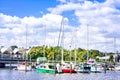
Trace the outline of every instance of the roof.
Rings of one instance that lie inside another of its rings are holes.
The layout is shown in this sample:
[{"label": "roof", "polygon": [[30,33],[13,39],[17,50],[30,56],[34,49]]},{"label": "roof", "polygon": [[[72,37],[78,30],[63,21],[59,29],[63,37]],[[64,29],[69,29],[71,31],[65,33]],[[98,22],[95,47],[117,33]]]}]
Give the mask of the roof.
[{"label": "roof", "polygon": [[97,58],[106,60],[110,58],[110,56],[106,56],[100,57],[98,56]]},{"label": "roof", "polygon": [[45,57],[39,57],[38,56],[37,61],[47,61],[47,58]]}]

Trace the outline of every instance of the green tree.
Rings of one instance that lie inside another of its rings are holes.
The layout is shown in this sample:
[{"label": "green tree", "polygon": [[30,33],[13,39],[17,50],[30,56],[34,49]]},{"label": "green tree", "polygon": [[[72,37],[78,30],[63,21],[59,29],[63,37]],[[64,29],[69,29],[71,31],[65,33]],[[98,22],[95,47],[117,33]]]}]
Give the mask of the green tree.
[{"label": "green tree", "polygon": [[[89,58],[94,58],[95,60],[97,56],[104,56],[104,53],[101,52],[97,50],[91,50],[93,49],[89,50],[86,50],[81,48],[77,48],[79,49],[76,49],[77,61],[78,62],[84,62],[88,59],[86,59],[86,55],[88,52]],[[53,60],[60,61],[62,56],[62,47],[57,46],[55,47],[50,46],[52,47],[50,47],[46,46],[45,49],[45,58],[46,56],[48,60]],[[35,46],[37,47],[32,47],[32,48],[28,55],[29,59],[31,57],[33,59],[37,59],[35,58],[44,56],[44,47],[42,46]],[[70,51],[66,49],[64,49],[64,50],[64,61],[70,61],[70,53],[69,55]],[[75,49],[71,50],[71,60],[74,61],[75,59],[75,50],[73,50]],[[111,56],[111,60],[112,62],[112,58]]]}]

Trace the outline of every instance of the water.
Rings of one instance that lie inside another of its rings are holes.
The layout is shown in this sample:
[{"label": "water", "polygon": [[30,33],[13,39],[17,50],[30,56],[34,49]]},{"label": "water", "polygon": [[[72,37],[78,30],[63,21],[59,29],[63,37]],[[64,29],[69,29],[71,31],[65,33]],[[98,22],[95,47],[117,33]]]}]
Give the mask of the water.
[{"label": "water", "polygon": [[81,73],[71,74],[55,74],[57,75],[52,74],[48,74],[38,73],[33,70],[34,71],[28,72],[14,70],[0,69],[0,80],[120,80],[120,72],[118,71],[107,71],[106,75],[105,73],[95,73],[85,74]]}]

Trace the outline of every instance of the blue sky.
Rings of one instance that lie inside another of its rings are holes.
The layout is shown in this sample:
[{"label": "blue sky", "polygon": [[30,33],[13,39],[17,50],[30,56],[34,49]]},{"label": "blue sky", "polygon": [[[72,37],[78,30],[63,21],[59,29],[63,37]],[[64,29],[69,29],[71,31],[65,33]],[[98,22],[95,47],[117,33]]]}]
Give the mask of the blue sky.
[{"label": "blue sky", "polygon": [[[47,8],[52,7],[54,7],[60,4],[65,4],[63,3],[62,3],[58,0],[34,0],[36,1],[32,0],[16,0],[18,1],[14,0],[0,0],[1,5],[0,6],[0,10],[1,12],[6,14],[7,15],[22,17],[29,16],[40,17],[44,14],[50,13],[49,12],[47,9]],[[67,17],[68,18],[69,18],[70,21],[73,22],[76,20],[77,20],[74,14],[74,11],[73,10],[71,11],[64,12],[60,15],[63,15]],[[106,0],[97,0],[99,2],[103,2]],[[73,23],[75,24],[70,24],[73,25],[78,25],[78,23]],[[95,0],[89,0],[87,1],[93,1],[91,2],[97,1]],[[72,17],[74,17],[75,20],[70,19]],[[75,2],[79,2],[80,1],[74,0]]]},{"label": "blue sky", "polygon": [[[60,29],[62,17],[64,17],[64,31],[65,29],[64,36],[64,48],[70,49],[68,48],[71,44],[72,48],[79,47],[87,49],[97,49],[102,51],[115,52],[115,50],[119,51],[120,47],[120,42],[119,44],[120,38],[120,32],[119,34],[120,26],[119,28],[120,22],[120,1],[118,0],[0,0],[0,29],[0,44],[1,46],[5,46],[7,47],[11,45],[17,45],[21,47],[25,47],[25,40],[26,26],[28,29],[28,46],[34,46],[43,45],[45,44],[49,46],[56,46],[58,41],[59,29]],[[114,47],[114,38],[116,38],[116,49]],[[90,38],[89,39],[88,41],[86,37]],[[87,36],[87,32],[90,33]],[[87,26],[88,28],[88,32],[87,30]],[[89,46],[85,45],[89,44]],[[46,36],[45,34],[46,31]]]},{"label": "blue sky", "polygon": [[22,17],[27,16],[33,16],[38,17],[42,15],[41,12],[45,13],[44,14],[48,13],[47,8],[50,7],[54,7],[59,3],[55,0],[50,0],[52,1],[46,0],[0,0],[1,5],[0,6],[1,9],[0,10],[1,12],[7,14],[7,15],[16,16]]}]

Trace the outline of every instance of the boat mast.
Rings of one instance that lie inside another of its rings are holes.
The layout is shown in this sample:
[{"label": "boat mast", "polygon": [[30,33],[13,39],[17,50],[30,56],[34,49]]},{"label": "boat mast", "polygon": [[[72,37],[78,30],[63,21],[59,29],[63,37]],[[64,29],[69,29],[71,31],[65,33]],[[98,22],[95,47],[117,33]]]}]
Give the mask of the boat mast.
[{"label": "boat mast", "polygon": [[46,27],[45,25],[44,34],[44,46],[43,44],[44,50],[44,55],[43,55],[45,58],[45,53],[46,41]]},{"label": "boat mast", "polygon": [[71,35],[71,40],[69,48],[69,52],[70,58],[70,64],[72,60],[71,59],[71,48],[73,41],[73,34],[72,36],[73,32],[72,30]]},{"label": "boat mast", "polygon": [[[116,37],[114,37],[114,53],[117,54],[116,47]],[[116,62],[116,58],[115,60],[116,57],[114,57],[114,62]]]},{"label": "boat mast", "polygon": [[86,58],[87,56],[87,62],[89,58],[89,43],[88,45],[89,41],[88,43],[89,39],[89,32],[88,23],[87,26],[87,36],[86,34],[87,39],[86,44],[87,42],[87,53]]},{"label": "boat mast", "polygon": [[69,50],[70,58],[70,64],[71,62],[71,45],[69,46],[70,48],[70,52]]},{"label": "boat mast", "polygon": [[114,37],[114,53],[116,53],[116,37]]},{"label": "boat mast", "polygon": [[27,31],[28,33],[28,28],[26,24],[26,44],[25,57],[25,71],[27,71],[27,60],[26,62],[27,56],[27,51],[26,53],[27,49],[27,43],[28,35]]},{"label": "boat mast", "polygon": [[75,65],[76,63],[77,54],[76,49],[76,42],[77,32],[76,34],[77,30],[75,30],[74,35],[74,47],[75,59]]},{"label": "boat mast", "polygon": [[[107,42],[107,38],[105,38],[105,58],[107,55],[107,45],[108,47]],[[108,59],[105,59],[105,63],[107,60]]]},{"label": "boat mast", "polygon": [[[76,40],[74,42],[75,50],[74,48],[75,52],[75,65],[76,63],[77,54],[76,51]],[[76,36],[74,37],[76,38]]]},{"label": "boat mast", "polygon": [[65,61],[64,60],[64,17],[62,17],[61,28],[62,26],[62,37],[61,41],[62,49],[62,57],[61,62]]},{"label": "boat mast", "polygon": [[[64,26],[63,27],[64,17],[62,17],[60,28],[60,31],[58,39],[57,49],[57,53],[58,53],[58,49],[59,45],[62,49],[62,57],[61,62],[63,62],[63,51],[64,53],[63,48],[63,47],[61,47],[61,42],[62,43],[64,42],[63,39],[64,41],[63,36],[64,36],[63,32]],[[55,61],[56,59],[55,58],[55,54],[54,57]],[[62,45],[63,45],[64,44],[62,44]],[[58,56],[59,58],[59,55]]]}]

